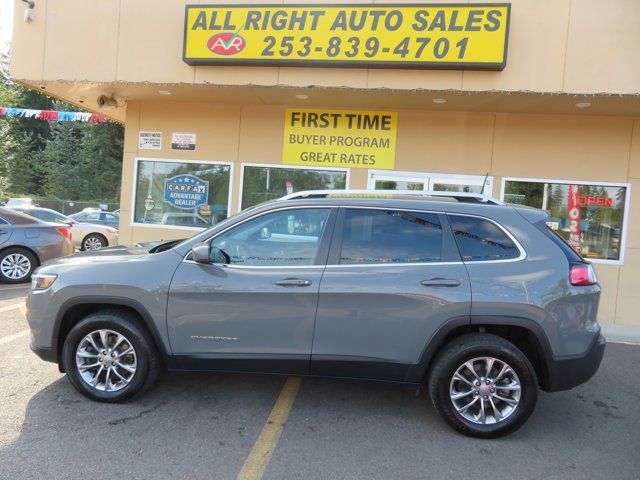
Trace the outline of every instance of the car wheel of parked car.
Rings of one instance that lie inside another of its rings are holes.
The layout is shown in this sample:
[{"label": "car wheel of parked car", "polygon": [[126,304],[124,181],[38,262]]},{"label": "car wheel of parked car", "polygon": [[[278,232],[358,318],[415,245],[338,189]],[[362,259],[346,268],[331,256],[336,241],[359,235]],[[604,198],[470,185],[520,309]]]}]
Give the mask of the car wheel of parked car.
[{"label": "car wheel of parked car", "polygon": [[429,376],[429,393],[436,408],[444,420],[457,431],[469,436],[481,438],[493,438],[506,435],[516,430],[524,424],[533,411],[537,400],[537,379],[535,371],[530,361],[515,345],[500,337],[488,334],[479,333],[464,335],[454,339],[444,347],[435,360]]},{"label": "car wheel of parked car", "polygon": [[72,328],[64,342],[62,363],[68,378],[74,387],[82,394],[93,400],[104,402],[117,402],[125,400],[148,389],[154,382],[157,377],[159,369],[159,357],[153,341],[134,315],[122,310],[103,310],[89,315]]},{"label": "car wheel of parked car", "polygon": [[37,259],[33,253],[25,249],[17,247],[4,250],[0,255],[0,280],[4,283],[20,283],[30,281],[32,273],[37,266]]},{"label": "car wheel of parked car", "polygon": [[95,250],[108,246],[107,241],[102,235],[96,234],[88,234],[84,239],[82,243],[82,250]]}]

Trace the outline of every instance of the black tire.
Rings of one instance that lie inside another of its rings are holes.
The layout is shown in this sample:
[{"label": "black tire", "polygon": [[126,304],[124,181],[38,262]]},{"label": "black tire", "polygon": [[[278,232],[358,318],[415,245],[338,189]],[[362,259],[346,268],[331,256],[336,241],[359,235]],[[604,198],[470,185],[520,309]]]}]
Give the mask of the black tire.
[{"label": "black tire", "polygon": [[[532,413],[536,405],[538,384],[535,371],[530,361],[515,345],[500,337],[491,334],[477,333],[463,335],[454,339],[441,350],[434,362],[429,375],[428,384],[430,397],[440,416],[455,430],[465,435],[478,438],[495,438],[510,434],[522,426]],[[495,358],[508,364],[515,372],[518,377],[521,389],[519,403],[512,413],[496,423],[490,424],[481,424],[470,421],[457,411],[450,396],[450,387],[452,379],[458,368],[466,362],[475,358],[484,356]]]},{"label": "black tire", "polygon": [[95,233],[91,233],[85,237],[82,241],[81,246],[82,251],[88,250],[87,243],[92,241],[95,242],[99,242],[100,247],[92,249],[104,248],[108,245],[108,241],[103,235]]},{"label": "black tire", "polygon": [[29,269],[25,276],[21,276],[20,278],[12,278],[4,273],[2,268],[0,268],[0,282],[10,284],[14,284],[25,283],[31,281],[31,275],[38,265],[38,261],[35,255],[30,251],[26,249],[18,247],[12,247],[5,250],[0,253],[0,265],[9,257],[12,255],[18,255],[27,259],[29,263]]},{"label": "black tire", "polygon": [[[152,339],[145,329],[140,325],[137,317],[129,312],[115,309],[103,310],[90,314],[73,327],[66,337],[63,348],[62,361],[64,369],[71,384],[81,393],[92,400],[110,403],[121,402],[145,391],[150,388],[157,378],[160,366],[160,360],[155,346]],[[137,363],[135,372],[127,385],[119,390],[111,391],[105,391],[94,388],[85,381],[80,374],[76,362],[76,351],[81,341],[90,333],[101,329],[107,329],[123,335],[131,344],[135,351]]]}]

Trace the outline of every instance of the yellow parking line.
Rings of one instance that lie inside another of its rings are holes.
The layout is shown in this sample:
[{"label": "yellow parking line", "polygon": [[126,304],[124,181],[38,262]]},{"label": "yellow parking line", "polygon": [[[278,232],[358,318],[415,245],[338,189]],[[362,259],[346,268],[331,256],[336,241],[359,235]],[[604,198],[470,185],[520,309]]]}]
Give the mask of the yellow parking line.
[{"label": "yellow parking line", "polygon": [[16,309],[21,309],[19,308],[25,307],[25,302],[22,302],[14,304],[4,307],[0,308],[0,313],[6,312],[9,311]]},{"label": "yellow parking line", "polygon": [[259,480],[261,479],[278,442],[288,418],[293,402],[298,392],[301,382],[300,378],[288,378],[284,385],[274,406],[261,432],[237,477],[237,480]]}]

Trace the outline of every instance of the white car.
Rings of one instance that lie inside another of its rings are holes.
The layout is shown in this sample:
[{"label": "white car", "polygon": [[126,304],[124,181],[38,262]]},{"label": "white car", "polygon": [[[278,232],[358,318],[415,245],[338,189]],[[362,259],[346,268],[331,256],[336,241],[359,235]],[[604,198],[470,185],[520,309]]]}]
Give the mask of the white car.
[{"label": "white car", "polygon": [[23,197],[21,198],[10,198],[7,202],[5,206],[8,208],[12,208],[19,207],[23,208],[26,207],[33,207],[33,202],[31,198]]},{"label": "white car", "polygon": [[112,227],[102,225],[86,223],[81,223],[60,213],[50,209],[38,207],[17,207],[10,207],[16,211],[26,214],[46,222],[53,222],[68,225],[71,231],[72,241],[75,247],[81,250],[95,250],[101,248],[118,244],[118,230]]},{"label": "white car", "polygon": [[162,215],[161,223],[165,225],[171,225],[195,227],[201,227],[203,228],[211,226],[209,222],[201,216],[194,213],[184,212],[186,213],[176,212],[167,212]]}]

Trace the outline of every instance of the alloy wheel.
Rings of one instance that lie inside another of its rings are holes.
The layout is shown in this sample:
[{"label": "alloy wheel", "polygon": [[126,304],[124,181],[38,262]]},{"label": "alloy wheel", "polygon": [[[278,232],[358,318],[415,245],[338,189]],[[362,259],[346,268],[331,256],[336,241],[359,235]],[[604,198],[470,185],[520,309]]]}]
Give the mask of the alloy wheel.
[{"label": "alloy wheel", "polygon": [[95,237],[88,237],[84,242],[84,249],[87,250],[95,250],[99,249],[103,247],[102,243],[99,238]]},{"label": "alloy wheel", "polygon": [[20,253],[12,253],[3,258],[0,264],[0,270],[5,277],[14,280],[18,280],[26,277],[29,273],[31,269],[31,262],[28,257]]},{"label": "alloy wheel", "polygon": [[503,361],[492,357],[478,357],[467,361],[458,367],[451,380],[449,390],[450,398],[457,412],[467,420],[476,424],[495,424],[504,420],[515,412],[520,402],[521,392],[521,385],[518,377],[513,368]]},{"label": "alloy wheel", "polygon": [[137,356],[134,348],[130,341],[123,335],[112,330],[100,329],[91,332],[80,341],[76,350],[76,366],[83,381],[92,388],[106,392],[112,392],[120,390],[128,385],[135,375],[137,368]]}]

